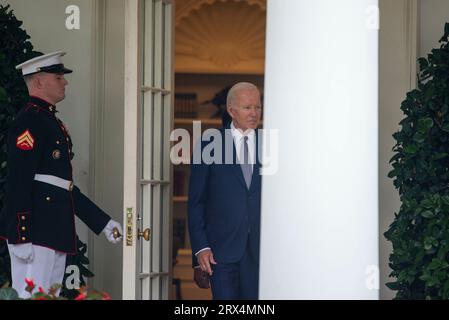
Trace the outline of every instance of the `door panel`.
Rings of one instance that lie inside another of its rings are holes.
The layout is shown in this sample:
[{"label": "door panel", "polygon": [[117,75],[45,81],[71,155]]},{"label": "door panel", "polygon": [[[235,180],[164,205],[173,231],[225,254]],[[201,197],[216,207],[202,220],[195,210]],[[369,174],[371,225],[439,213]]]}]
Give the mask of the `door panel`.
[{"label": "door panel", "polygon": [[[127,87],[138,90],[135,97],[128,100],[135,105],[126,108],[135,108],[134,127],[131,120],[125,122],[125,133],[135,131],[138,143],[125,158],[125,168],[135,166],[134,181],[128,176],[128,186],[125,186],[125,195],[129,189],[135,191],[135,198],[129,197],[130,201],[125,210],[130,207],[136,208],[135,221],[135,246],[125,246],[125,250],[135,250],[136,254],[123,255],[128,261],[124,261],[124,272],[134,272],[135,277],[134,290],[135,298],[148,300],[157,299],[168,299],[171,286],[171,167],[169,156],[170,147],[168,138],[172,127],[172,91],[173,85],[172,56],[172,36],[173,32],[172,21],[173,9],[170,1],[154,0],[127,0],[131,13],[129,19],[134,15],[135,21],[129,20],[130,29],[138,34],[137,40],[132,34],[128,34],[127,50],[129,54],[127,64]],[[152,233],[149,240],[137,234],[148,229]],[[128,294],[132,293],[132,284],[128,284]],[[134,71],[132,63],[139,61]],[[125,139],[125,146],[130,142]],[[124,274],[124,278],[131,279]]]}]

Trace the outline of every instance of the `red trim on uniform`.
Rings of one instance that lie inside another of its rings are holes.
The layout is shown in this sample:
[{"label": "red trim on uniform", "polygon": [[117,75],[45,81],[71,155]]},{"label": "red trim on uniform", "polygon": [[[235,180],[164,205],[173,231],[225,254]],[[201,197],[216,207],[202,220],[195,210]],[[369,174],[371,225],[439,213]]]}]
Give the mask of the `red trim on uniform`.
[{"label": "red trim on uniform", "polygon": [[39,113],[39,111],[44,111],[51,115],[55,115],[52,113],[47,109],[31,103],[29,103],[28,107],[29,106],[25,111],[26,111],[31,107],[37,108]]},{"label": "red trim on uniform", "polygon": [[[37,108],[39,112],[40,111],[42,110],[45,111],[51,115],[55,116],[54,115],[54,114],[47,109],[47,108],[39,106],[31,102],[28,102],[27,108],[24,110],[26,111],[31,107]],[[51,106],[56,107],[55,105],[40,97],[36,96],[30,96],[30,98],[33,98],[41,100]]]},{"label": "red trim on uniform", "polygon": [[[49,247],[39,244],[35,244],[37,243],[32,242],[33,245],[39,246],[44,248],[49,249],[62,254],[72,255],[76,255],[78,253],[76,252],[66,252],[54,249],[54,248]],[[5,237],[1,236],[0,235],[0,239],[2,239],[6,241],[9,241],[9,239]]]},{"label": "red trim on uniform", "polygon": [[18,213],[17,218],[18,219],[17,230],[18,238],[17,238],[19,243],[21,243],[20,228],[20,216]]},{"label": "red trim on uniform", "polygon": [[39,99],[43,101],[52,106],[54,106],[54,104],[49,102],[49,101],[41,97],[36,96],[34,95],[30,95],[30,98],[34,98]]}]

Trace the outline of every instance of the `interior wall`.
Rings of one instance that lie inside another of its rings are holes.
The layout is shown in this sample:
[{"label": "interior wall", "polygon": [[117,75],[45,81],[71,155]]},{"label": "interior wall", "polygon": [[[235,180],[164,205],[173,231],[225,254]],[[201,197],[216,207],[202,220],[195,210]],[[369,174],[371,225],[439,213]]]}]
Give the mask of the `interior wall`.
[{"label": "interior wall", "polygon": [[[89,194],[90,167],[89,163],[90,151],[90,116],[92,105],[91,100],[92,76],[91,72],[92,60],[92,0],[41,0],[37,1],[21,0],[0,0],[1,5],[10,4],[17,18],[24,22],[22,27],[31,37],[31,41],[36,51],[47,53],[58,51],[66,51],[67,55],[63,58],[65,65],[74,70],[73,74],[65,75],[69,83],[66,93],[66,99],[58,104],[59,117],[66,125],[73,139],[75,157],[73,161],[74,182],[85,194]],[[79,6],[81,23],[79,30],[67,30],[66,25],[66,20],[69,15],[65,13],[69,5]],[[77,232],[83,242],[88,242],[88,228],[77,219]]]}]

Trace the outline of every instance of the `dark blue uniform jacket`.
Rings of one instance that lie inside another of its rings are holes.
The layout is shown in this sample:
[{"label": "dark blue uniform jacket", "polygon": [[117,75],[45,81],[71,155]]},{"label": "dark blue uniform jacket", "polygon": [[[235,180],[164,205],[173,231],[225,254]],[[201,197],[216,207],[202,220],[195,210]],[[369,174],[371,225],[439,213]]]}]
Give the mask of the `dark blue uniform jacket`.
[{"label": "dark blue uniform jacket", "polygon": [[36,174],[54,176],[73,182],[73,175],[71,161],[73,157],[71,138],[65,126],[56,116],[56,107],[45,101],[35,97],[31,97],[29,103],[19,112],[8,133],[7,150],[8,154],[5,203],[0,216],[0,237],[6,239],[11,244],[31,243],[69,254],[76,254],[76,242],[75,215],[79,217],[87,226],[97,234],[101,232],[109,221],[110,217],[84,195],[80,191],[75,185],[71,191],[46,183],[33,180]]}]

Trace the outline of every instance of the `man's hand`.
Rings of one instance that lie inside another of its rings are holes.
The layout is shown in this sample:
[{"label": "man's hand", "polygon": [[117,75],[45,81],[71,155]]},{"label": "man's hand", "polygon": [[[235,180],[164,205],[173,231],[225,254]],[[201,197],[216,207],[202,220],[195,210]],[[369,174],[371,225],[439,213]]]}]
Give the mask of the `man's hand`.
[{"label": "man's hand", "polygon": [[210,287],[210,277],[208,273],[203,271],[199,266],[198,266],[194,268],[194,280],[198,287],[204,289],[209,289]]},{"label": "man's hand", "polygon": [[32,263],[34,259],[34,250],[32,244],[33,243],[28,243],[24,244],[12,244],[8,245],[9,250],[11,254],[15,256],[19,259],[23,260],[28,264]]},{"label": "man's hand", "polygon": [[203,271],[212,276],[212,271],[211,264],[217,265],[212,252],[210,249],[206,249],[208,250],[201,251],[197,256],[198,263],[202,271]]},{"label": "man's hand", "polygon": [[[118,222],[114,221],[111,219],[106,226],[103,231],[105,234],[105,235],[109,242],[115,244],[119,243],[122,239],[122,235],[123,233],[121,225]],[[115,228],[119,231],[120,237],[116,238],[114,236],[114,230]]]}]

